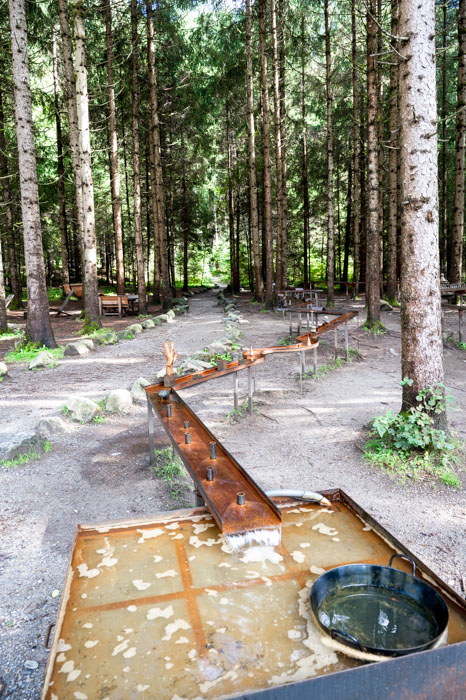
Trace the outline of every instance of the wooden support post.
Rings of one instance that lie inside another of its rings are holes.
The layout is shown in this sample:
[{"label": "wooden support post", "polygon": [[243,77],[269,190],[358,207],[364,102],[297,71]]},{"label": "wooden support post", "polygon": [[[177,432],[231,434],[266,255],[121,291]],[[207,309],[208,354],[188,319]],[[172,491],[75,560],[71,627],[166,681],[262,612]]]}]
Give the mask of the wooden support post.
[{"label": "wooden support post", "polygon": [[252,372],[252,367],[248,367],[248,408],[249,416],[253,416],[253,395]]},{"label": "wooden support post", "polygon": [[334,358],[336,359],[338,356],[338,337],[337,330],[335,327],[334,332]]},{"label": "wooden support post", "polygon": [[153,414],[153,410],[151,402],[148,396],[147,398],[148,418],[149,447],[149,463],[152,464],[155,459],[155,452],[154,433]]},{"label": "wooden support post", "polygon": [[233,377],[233,382],[234,402],[234,409],[237,410],[238,408],[238,372],[234,372]]},{"label": "wooden support post", "polygon": [[350,360],[349,359],[349,350],[348,331],[348,325],[346,321],[344,325],[345,337],[345,347],[346,361]]}]

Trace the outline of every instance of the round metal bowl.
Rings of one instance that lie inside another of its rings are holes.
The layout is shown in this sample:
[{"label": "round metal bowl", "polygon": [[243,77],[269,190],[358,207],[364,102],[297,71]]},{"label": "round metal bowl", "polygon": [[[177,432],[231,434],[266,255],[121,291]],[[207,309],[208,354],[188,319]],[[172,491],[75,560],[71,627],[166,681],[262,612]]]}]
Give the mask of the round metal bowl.
[{"label": "round metal bowl", "polygon": [[[396,554],[391,557],[388,567],[362,564],[346,565],[330,570],[318,578],[311,587],[310,598],[311,608],[320,627],[334,639],[344,645],[365,653],[383,656],[400,656],[430,648],[439,641],[448,624],[449,613],[445,601],[432,587],[415,576],[415,563],[404,555]],[[391,567],[394,557],[402,557],[409,560],[413,567],[412,575]]]}]

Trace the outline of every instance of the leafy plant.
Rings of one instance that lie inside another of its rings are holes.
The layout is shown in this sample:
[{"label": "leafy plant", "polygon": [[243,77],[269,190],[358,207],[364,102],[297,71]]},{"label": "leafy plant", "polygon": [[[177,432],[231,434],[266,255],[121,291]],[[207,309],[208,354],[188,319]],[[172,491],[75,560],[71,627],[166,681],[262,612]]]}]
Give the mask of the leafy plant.
[{"label": "leafy plant", "polygon": [[218,360],[223,360],[227,362],[231,362],[233,360],[232,359],[231,355],[227,352],[223,353],[215,353],[211,356],[209,361],[212,366],[216,366]]},{"label": "leafy plant", "polygon": [[92,419],[94,423],[101,424],[105,422],[105,417],[100,415],[97,415]]},{"label": "leafy plant", "polygon": [[[227,417],[232,424],[236,423],[243,419],[248,413],[249,407],[249,401],[247,398],[243,403],[236,408],[232,409],[227,415]],[[253,401],[253,412],[255,412],[259,409]]]},{"label": "leafy plant", "polygon": [[[459,445],[443,430],[435,427],[434,416],[444,412],[449,398],[442,384],[427,386],[416,395],[417,404],[406,411],[396,414],[390,411],[374,419],[372,423],[371,437],[366,443],[364,449],[365,456],[371,461],[382,465],[401,476],[409,476],[413,478],[419,478],[428,474],[435,476],[445,483],[460,488],[460,481],[453,467],[459,463]],[[400,384],[412,386],[413,381],[405,377]]]},{"label": "leafy plant", "polygon": [[155,450],[155,461],[152,467],[156,475],[169,485],[170,496],[175,499],[179,498],[182,493],[184,485],[182,479],[184,475],[184,471],[182,463],[180,459],[173,451],[171,447]]},{"label": "leafy plant", "polygon": [[455,346],[461,350],[462,350],[466,351],[466,343],[464,342],[457,342]]},{"label": "leafy plant", "polygon": [[83,312],[82,316],[83,324],[83,328],[77,333],[80,335],[90,335],[95,334],[101,330],[101,326],[95,321],[91,321],[88,312]]}]

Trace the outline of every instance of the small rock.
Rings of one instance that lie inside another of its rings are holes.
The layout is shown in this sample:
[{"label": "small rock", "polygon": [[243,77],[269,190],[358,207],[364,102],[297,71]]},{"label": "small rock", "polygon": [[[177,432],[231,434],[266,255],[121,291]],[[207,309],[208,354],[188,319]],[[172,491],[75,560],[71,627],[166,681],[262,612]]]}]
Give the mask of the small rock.
[{"label": "small rock", "polygon": [[131,394],[133,401],[146,401],[146,393],[143,388],[151,385],[149,381],[142,377],[139,377],[134,383],[131,390]]},{"label": "small rock", "polygon": [[155,324],[152,319],[145,319],[141,324],[142,328],[147,329],[149,329],[155,327]]},{"label": "small rock", "polygon": [[14,459],[19,455],[26,454],[31,451],[41,451],[43,446],[42,441],[36,433],[35,431],[13,431],[10,433],[2,433],[0,443],[0,460],[10,460]]},{"label": "small rock", "polygon": [[159,317],[153,317],[153,318],[149,320],[152,320],[154,324],[154,326],[158,326],[161,325],[162,322]]},{"label": "small rock", "polygon": [[119,339],[115,332],[110,332],[96,336],[95,341],[97,345],[106,345],[117,344]]},{"label": "small rock", "polygon": [[127,328],[122,330],[117,333],[117,337],[119,340],[123,340],[130,339],[134,338],[134,333],[133,333]]},{"label": "small rock", "polygon": [[175,318],[175,314],[172,308],[167,312],[166,317],[167,315],[167,319],[173,319]]},{"label": "small rock", "polygon": [[51,435],[65,433],[69,432],[69,429],[65,422],[58,416],[51,416],[53,417],[45,418],[41,419],[38,424],[36,429],[36,433],[42,438],[47,437]]},{"label": "small rock", "polygon": [[84,341],[79,341],[71,343],[66,345],[64,353],[65,356],[79,356],[87,354],[91,351],[89,347]]},{"label": "small rock", "polygon": [[29,364],[28,369],[31,370],[45,368],[50,368],[55,366],[55,361],[53,356],[50,352],[45,350],[39,353]]},{"label": "small rock", "polygon": [[8,370],[7,366],[4,362],[0,362],[0,377],[2,377],[7,374]]},{"label": "small rock", "polygon": [[95,418],[102,410],[100,406],[95,402],[85,397],[71,397],[65,405],[65,407],[69,413],[72,419],[81,422],[89,422]]},{"label": "small rock", "polygon": [[161,314],[156,318],[158,318],[160,322],[168,322],[168,315],[166,314]]},{"label": "small rock", "polygon": [[33,660],[26,660],[24,663],[25,668],[26,668],[29,670],[36,670],[38,667],[38,662]]},{"label": "small rock", "polygon": [[394,356],[398,356],[398,354],[394,348],[389,348],[389,352]]},{"label": "small rock", "polygon": [[112,413],[117,412],[125,412],[129,411],[133,402],[131,392],[125,389],[118,389],[110,392],[110,393],[107,397],[105,407],[107,411]]},{"label": "small rock", "polygon": [[143,329],[143,326],[139,323],[134,323],[126,328],[126,330],[130,332],[134,335],[142,333]]}]

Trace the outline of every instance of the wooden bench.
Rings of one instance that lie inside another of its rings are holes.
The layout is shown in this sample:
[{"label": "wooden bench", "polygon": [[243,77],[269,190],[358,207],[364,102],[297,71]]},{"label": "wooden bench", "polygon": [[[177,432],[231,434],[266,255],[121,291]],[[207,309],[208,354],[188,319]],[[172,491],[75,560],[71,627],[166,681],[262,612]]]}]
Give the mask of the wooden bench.
[{"label": "wooden bench", "polygon": [[121,317],[126,314],[128,307],[128,297],[125,295],[99,295],[99,313],[101,316],[108,315],[117,315]]}]

